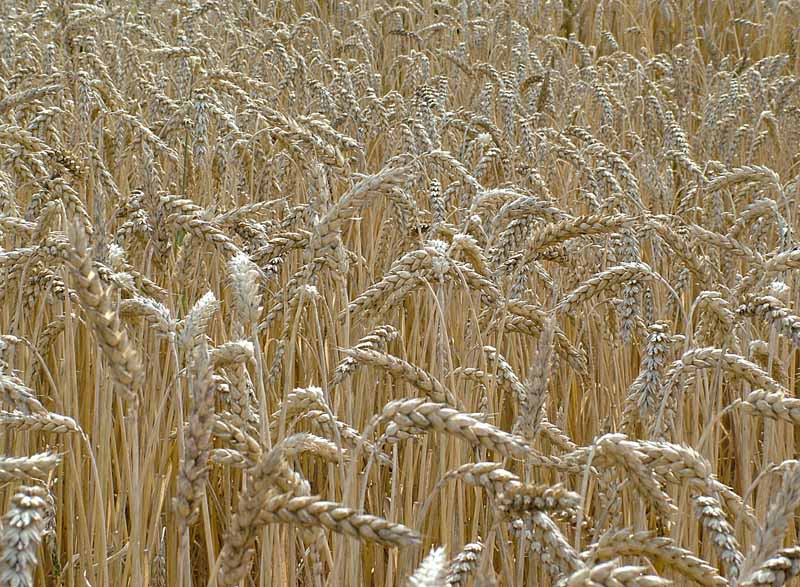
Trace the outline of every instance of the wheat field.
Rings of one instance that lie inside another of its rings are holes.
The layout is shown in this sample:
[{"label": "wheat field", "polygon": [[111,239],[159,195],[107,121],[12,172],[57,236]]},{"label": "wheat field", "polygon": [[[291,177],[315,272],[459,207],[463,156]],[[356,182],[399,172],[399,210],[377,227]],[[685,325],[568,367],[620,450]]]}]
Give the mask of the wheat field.
[{"label": "wheat field", "polygon": [[798,350],[800,343],[800,0],[210,0],[0,1],[0,513],[0,586],[305,586],[780,587],[800,574],[797,510],[800,505]]}]

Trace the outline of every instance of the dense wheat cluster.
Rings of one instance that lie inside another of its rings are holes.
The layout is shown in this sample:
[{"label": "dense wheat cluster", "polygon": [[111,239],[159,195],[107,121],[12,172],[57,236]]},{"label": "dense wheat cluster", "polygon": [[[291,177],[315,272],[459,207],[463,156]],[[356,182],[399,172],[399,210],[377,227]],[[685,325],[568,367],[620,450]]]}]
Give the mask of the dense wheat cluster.
[{"label": "dense wheat cluster", "polygon": [[53,1],[0,0],[0,508],[0,585],[242,587],[274,585],[656,587],[780,587],[800,573],[797,513],[800,502],[798,351],[800,344],[800,0],[361,0]]}]

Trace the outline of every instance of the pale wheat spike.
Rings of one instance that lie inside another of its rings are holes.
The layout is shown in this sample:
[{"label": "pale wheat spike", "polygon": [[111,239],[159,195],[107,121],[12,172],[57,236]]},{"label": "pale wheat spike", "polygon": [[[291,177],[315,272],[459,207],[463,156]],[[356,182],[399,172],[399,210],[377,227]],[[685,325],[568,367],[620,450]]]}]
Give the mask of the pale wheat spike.
[{"label": "pale wheat spike", "polygon": [[547,439],[554,447],[565,452],[571,452],[577,448],[575,442],[560,428],[556,425],[551,423],[543,414],[539,424],[539,435]]},{"label": "pale wheat spike", "polygon": [[213,448],[209,455],[209,460],[215,464],[228,466],[234,468],[246,469],[251,467],[256,463],[250,456],[238,450],[223,448]]},{"label": "pale wheat spike", "polygon": [[252,426],[249,430],[240,428],[238,418],[231,414],[223,412],[217,414],[212,429],[215,437],[231,441],[240,451],[259,456],[263,453],[261,446],[254,436],[256,429]]},{"label": "pale wheat spike", "polygon": [[240,319],[245,325],[256,325],[260,312],[261,295],[259,289],[259,279],[261,272],[255,264],[246,253],[240,252],[233,256],[228,264],[235,305]]},{"label": "pale wheat spike", "polygon": [[701,347],[686,351],[679,360],[674,362],[666,372],[664,388],[660,399],[661,405],[658,415],[652,428],[655,437],[663,437],[664,431],[668,429],[673,425],[676,412],[679,406],[678,400],[683,396],[683,388],[680,382],[682,376],[687,375],[691,378],[697,371],[718,368],[730,376],[741,379],[753,387],[762,388],[770,392],[785,394],[787,390],[758,366],[739,355],[726,352],[722,349],[710,347]]},{"label": "pale wheat spike", "polygon": [[623,566],[616,560],[580,568],[567,578],[566,587],[668,587],[672,582],[654,575],[648,575],[646,567]]},{"label": "pale wheat spike", "polygon": [[53,413],[31,413],[29,414],[17,411],[10,412],[0,411],[0,430],[24,430],[54,433],[75,433],[82,434],[82,431],[73,418]]},{"label": "pale wheat spike", "polygon": [[215,250],[221,254],[226,258],[231,258],[241,253],[240,249],[236,245],[231,238],[227,236],[224,232],[213,223],[195,215],[177,214],[173,214],[168,217],[168,222],[177,228],[195,236],[202,242],[206,242]]},{"label": "pale wheat spike", "polygon": [[771,274],[800,268],[800,249],[795,248],[787,251],[776,254],[763,263],[751,269],[738,284],[733,293],[734,297],[741,299],[745,295],[749,293],[751,289],[758,285],[765,278]]},{"label": "pale wheat spike", "polygon": [[624,215],[615,215],[613,216],[585,216],[569,219],[548,225],[534,233],[529,241],[525,252],[515,256],[505,262],[502,268],[504,272],[512,271],[518,267],[523,267],[536,258],[537,254],[546,248],[568,240],[582,236],[588,236],[604,234],[617,231],[623,228],[631,226],[633,222],[632,218]]},{"label": "pale wheat spike", "polygon": [[119,313],[121,317],[134,316],[141,316],[155,332],[162,336],[173,337],[175,334],[177,323],[171,316],[169,311],[164,305],[157,301],[150,298],[139,296],[134,296],[133,298],[121,300],[119,304]]},{"label": "pale wheat spike", "polygon": [[785,535],[794,516],[795,511],[800,503],[800,464],[795,463],[784,473],[783,482],[779,491],[772,500],[764,525],[759,531],[754,544],[741,566],[740,576],[748,577],[765,562],[776,555],[783,542]]},{"label": "pale wheat spike", "polygon": [[729,172],[720,175],[706,185],[705,189],[710,193],[742,183],[758,183],[765,182],[772,185],[778,189],[782,189],[780,179],[777,173],[769,167],[756,165],[749,165],[733,169]]},{"label": "pale wheat spike", "polygon": [[0,456],[0,481],[6,482],[15,479],[29,480],[30,479],[46,480],[61,460],[61,456],[47,452],[33,455],[29,457],[14,457]]},{"label": "pale wheat spike", "polygon": [[296,388],[289,393],[279,409],[274,412],[270,418],[272,428],[278,425],[274,422],[280,415],[281,411],[285,410],[286,417],[292,416],[296,413],[304,413],[314,408],[320,408],[324,411],[330,411],[321,388],[313,386],[303,388]]},{"label": "pale wheat spike", "polygon": [[176,495],[173,504],[179,523],[183,528],[193,525],[197,519],[200,502],[205,494],[205,488],[208,478],[208,461],[210,453],[214,416],[213,412],[216,389],[205,344],[201,344],[194,356],[194,362],[191,368],[192,377],[191,386],[192,404],[189,417],[189,425],[186,431],[184,450],[176,484]]},{"label": "pale wheat spike", "polygon": [[750,263],[762,262],[761,256],[745,245],[732,237],[713,232],[697,225],[689,225],[689,232],[701,243],[710,245],[720,249],[721,253],[739,257]]},{"label": "pale wheat spike", "polygon": [[386,167],[376,174],[365,178],[344,194],[320,219],[316,226],[309,248],[309,257],[313,259],[319,257],[319,253],[323,247],[330,246],[333,233],[339,228],[342,223],[352,218],[369,196],[385,192],[394,187],[402,185],[408,181],[411,174],[409,169],[404,167]]},{"label": "pale wheat spike", "polygon": [[274,446],[272,450],[265,454],[251,470],[247,489],[240,495],[238,505],[227,532],[219,556],[219,566],[218,581],[222,587],[233,587],[248,573],[253,553],[252,548],[259,530],[265,524],[260,519],[270,495],[270,490],[278,484],[286,469],[285,456],[286,447],[297,439],[290,437]]},{"label": "pale wheat spike", "polygon": [[409,579],[409,585],[412,587],[444,587],[446,566],[447,560],[445,547],[439,547],[431,550],[414,573]]},{"label": "pale wheat spike", "polygon": [[[358,341],[353,348],[375,350],[382,351],[386,350],[387,345],[399,336],[397,329],[389,325],[383,325],[375,328],[368,334]],[[330,386],[332,387],[339,384],[354,372],[358,367],[359,363],[354,357],[345,357],[336,367]]]},{"label": "pale wheat spike", "polygon": [[342,352],[360,363],[384,370],[392,376],[406,381],[429,395],[435,402],[445,402],[452,406],[460,405],[458,401],[448,389],[428,372],[398,357],[367,348],[342,349]]},{"label": "pale wheat spike", "polygon": [[4,114],[8,110],[15,108],[25,103],[53,94],[60,92],[64,87],[60,84],[45,85],[47,86],[36,87],[12,94],[0,100],[0,114]]},{"label": "pale wheat spike", "polygon": [[479,563],[480,557],[483,550],[483,545],[479,538],[477,541],[466,544],[460,552],[450,561],[447,574],[445,578],[445,585],[448,587],[463,587],[466,583],[469,577],[476,569]]},{"label": "pale wheat spike", "polygon": [[10,507],[3,519],[3,526],[0,532],[0,583],[13,587],[33,587],[34,570],[39,562],[37,552],[43,537],[50,505],[47,498],[47,490],[41,486],[23,486],[12,496]]},{"label": "pale wheat spike", "polygon": [[395,400],[385,405],[381,414],[381,419],[392,423],[399,429],[413,429],[430,430],[446,433],[463,439],[474,446],[480,446],[496,451],[505,456],[519,459],[534,464],[541,464],[558,468],[564,465],[558,458],[546,457],[536,454],[525,440],[481,421],[446,405],[427,402],[421,399],[411,399],[409,400]]},{"label": "pale wheat spike", "polygon": [[529,483],[530,484],[513,484],[497,495],[497,506],[501,512],[512,518],[523,518],[537,511],[564,516],[570,518],[574,518],[580,506],[581,498],[577,493],[567,490],[560,484],[553,485]]},{"label": "pale wheat spike", "polygon": [[727,520],[718,500],[710,496],[700,495],[693,498],[695,512],[716,551],[720,559],[725,577],[731,581],[735,581],[740,575],[740,571],[744,558],[740,550],[733,528]]},{"label": "pale wheat spike", "polygon": [[494,497],[505,494],[522,485],[520,478],[511,472],[503,468],[502,463],[492,462],[479,462],[462,465],[444,475],[438,484],[437,489],[453,479],[461,479],[467,484],[483,488]]},{"label": "pale wheat spike", "polygon": [[789,397],[780,392],[769,392],[762,389],[758,389],[749,393],[741,404],[741,409],[748,413],[778,420],[782,420],[796,424],[800,424],[800,399]]},{"label": "pale wheat spike", "polygon": [[800,574],[800,546],[792,546],[794,547],[783,548],[753,571],[750,576],[740,583],[743,587],[781,587],[791,579]]},{"label": "pale wheat spike", "polygon": [[760,217],[771,215],[780,223],[785,225],[785,221],[779,211],[778,207],[773,199],[766,198],[755,200],[750,203],[741,211],[733,224],[728,231],[726,236],[731,238],[738,239],[740,235],[749,225]]},{"label": "pale wheat spike", "polygon": [[[379,313],[402,302],[405,297],[428,281],[444,282],[446,280],[464,284],[469,288],[481,292],[489,300],[499,303],[502,297],[498,288],[492,281],[478,272],[470,265],[451,259],[447,254],[447,245],[440,241],[428,241],[422,248],[409,252],[396,261],[382,279],[369,287],[348,305],[348,310],[351,315],[361,313]],[[344,318],[344,312],[339,318]]]},{"label": "pale wheat spike", "polygon": [[670,373],[667,377],[668,380],[675,377],[677,372],[687,370],[709,369],[719,367],[731,374],[744,380],[754,386],[760,387],[775,392],[786,392],[785,388],[756,365],[747,360],[743,357],[734,353],[728,353],[721,349],[709,347],[689,349],[682,355],[681,359],[670,368]]},{"label": "pale wheat spike", "polygon": [[643,280],[655,277],[655,272],[646,263],[637,262],[633,263],[623,263],[619,265],[597,273],[563,298],[556,307],[557,311],[561,314],[567,314],[577,305],[587,301],[607,289],[623,284],[632,280]]},{"label": "pale wheat spike", "polygon": [[262,246],[255,250],[251,254],[251,258],[256,265],[263,266],[276,258],[281,258],[287,255],[291,251],[295,249],[301,249],[308,244],[311,233],[304,231],[286,232],[273,236]]},{"label": "pale wheat spike", "polygon": [[463,258],[468,264],[472,266],[479,275],[488,280],[492,280],[492,273],[489,268],[488,262],[486,258],[483,250],[478,244],[475,238],[469,235],[463,234],[455,234],[452,240],[452,243],[447,252],[448,257],[455,259],[459,257]]},{"label": "pale wheat spike", "polygon": [[643,556],[672,568],[698,584],[707,587],[724,587],[729,584],[709,563],[697,557],[690,551],[676,546],[671,538],[658,536],[646,531],[638,532],[628,529],[610,530],[602,536],[598,542],[590,546],[588,551],[584,553],[587,563],[594,564],[598,561],[609,560],[624,556]]},{"label": "pale wheat spike", "polygon": [[213,293],[209,291],[200,298],[193,306],[188,314],[179,324],[178,344],[186,353],[190,353],[198,344],[205,340],[210,321],[220,305]]},{"label": "pale wheat spike", "polygon": [[662,488],[658,480],[644,462],[645,456],[634,443],[629,443],[623,434],[607,434],[594,441],[602,455],[606,456],[614,463],[621,467],[632,476],[628,477],[632,483],[642,495],[647,497],[654,508],[667,518],[674,516],[678,511],[669,496]]},{"label": "pale wheat spike", "polygon": [[226,342],[209,350],[209,359],[213,368],[228,368],[239,365],[255,365],[255,351],[253,343],[248,340],[236,340]]},{"label": "pale wheat spike", "polygon": [[121,325],[117,313],[113,310],[110,298],[110,291],[102,286],[100,278],[94,269],[88,247],[86,234],[80,226],[72,226],[69,235],[72,246],[67,253],[67,258],[70,265],[80,301],[89,321],[92,325],[101,349],[108,358],[113,379],[123,391],[128,399],[135,399],[137,391],[144,381],[144,372],[138,352],[133,347],[125,330]]},{"label": "pale wheat spike", "polygon": [[375,445],[364,439],[358,431],[345,423],[338,420],[330,413],[329,409],[321,410],[309,409],[297,418],[297,421],[307,420],[326,429],[329,434],[338,440],[340,439],[353,447],[363,446],[383,464],[391,466],[392,462],[388,456],[380,451]]},{"label": "pale wheat spike", "polygon": [[0,399],[5,403],[10,404],[12,408],[25,414],[37,414],[44,415],[49,413],[35,396],[35,392],[24,384],[20,379],[13,375],[2,371],[2,364],[0,364]]},{"label": "pale wheat spike", "polygon": [[369,542],[373,542],[390,547],[400,547],[417,545],[422,541],[416,532],[400,524],[393,523],[373,515],[359,513],[338,503],[324,501],[314,496],[301,496],[297,497],[284,493],[267,499],[258,517],[262,523],[286,523],[303,527],[314,527],[321,526],[332,531],[354,537]]},{"label": "pale wheat spike", "polygon": [[286,445],[285,451],[287,457],[297,456],[306,453],[312,454],[329,462],[338,462],[340,456],[347,457],[347,452],[339,449],[336,444],[324,438],[308,433],[303,433],[294,435],[294,440]]},{"label": "pale wheat spike", "polygon": [[528,402],[528,388],[521,382],[511,366],[500,352],[494,346],[486,345],[483,350],[489,360],[497,366],[498,371],[497,376],[501,384],[508,389],[514,394],[522,412],[527,410]]},{"label": "pale wheat spike", "polygon": [[776,298],[771,296],[753,296],[746,301],[746,303],[739,307],[737,311],[740,315],[755,315],[765,320],[790,339],[795,346],[800,346],[800,317],[795,315]]},{"label": "pale wheat spike", "polygon": [[[714,271],[705,260],[702,256],[695,255],[687,243],[686,239],[677,234],[665,221],[660,221],[655,218],[648,219],[648,226],[653,228],[655,232],[669,247],[677,256],[694,277],[697,282],[702,284],[708,281],[710,277],[713,277]],[[661,217],[660,220],[666,220]]]},{"label": "pale wheat spike", "polygon": [[542,420],[551,376],[550,372],[552,363],[555,327],[555,321],[554,317],[548,317],[536,346],[536,354],[531,363],[525,383],[526,400],[521,411],[519,422],[523,430],[532,437],[538,430]]},{"label": "pale wheat spike", "polygon": [[519,520],[512,523],[512,528],[529,535],[531,543],[531,548],[539,552],[544,562],[551,564],[556,577],[568,576],[584,567],[583,563],[574,548],[569,543],[560,529],[546,513],[537,510],[532,513],[527,524]]},{"label": "pale wheat spike", "polygon": [[655,412],[657,399],[663,378],[666,355],[671,345],[671,339],[666,324],[660,323],[648,325],[648,335],[646,347],[641,360],[639,373],[629,388],[623,413],[623,431],[628,432],[636,418],[645,424]]}]

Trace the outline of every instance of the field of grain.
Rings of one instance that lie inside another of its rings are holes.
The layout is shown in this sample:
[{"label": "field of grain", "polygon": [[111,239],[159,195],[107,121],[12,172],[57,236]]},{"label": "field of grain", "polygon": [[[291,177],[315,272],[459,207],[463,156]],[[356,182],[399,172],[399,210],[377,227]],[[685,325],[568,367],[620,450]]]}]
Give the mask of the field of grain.
[{"label": "field of grain", "polygon": [[800,573],[800,460],[796,460],[800,329],[800,0],[362,0],[52,1],[0,0],[0,562],[0,586],[138,587],[339,586],[780,587]]}]

